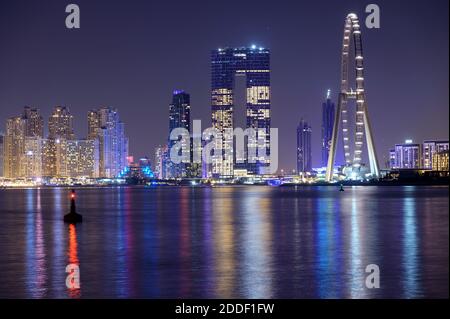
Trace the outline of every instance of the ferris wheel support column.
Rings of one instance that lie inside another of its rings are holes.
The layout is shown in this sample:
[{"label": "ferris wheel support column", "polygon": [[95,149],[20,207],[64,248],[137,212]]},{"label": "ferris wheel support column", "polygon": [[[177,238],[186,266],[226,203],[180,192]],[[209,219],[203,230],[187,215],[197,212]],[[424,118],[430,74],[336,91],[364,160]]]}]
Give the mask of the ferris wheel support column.
[{"label": "ferris wheel support column", "polygon": [[326,178],[325,178],[327,182],[331,182],[333,178],[334,170],[334,166],[336,151],[338,135],[339,124],[341,120],[342,105],[345,103],[346,96],[344,93],[340,93],[338,103],[337,109],[335,113],[335,117],[333,127],[331,143],[328,158],[326,174]]},{"label": "ferris wheel support column", "polygon": [[371,175],[374,177],[379,178],[380,175],[379,170],[379,165],[373,140],[373,138],[371,126],[368,114],[367,104],[365,104],[364,110],[365,132],[367,142],[367,146],[368,152]]}]

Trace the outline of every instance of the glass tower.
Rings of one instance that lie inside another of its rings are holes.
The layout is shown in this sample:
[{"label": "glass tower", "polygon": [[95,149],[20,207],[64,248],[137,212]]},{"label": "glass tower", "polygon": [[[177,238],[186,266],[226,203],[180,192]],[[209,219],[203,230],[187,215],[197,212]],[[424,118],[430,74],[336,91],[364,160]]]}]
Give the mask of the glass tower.
[{"label": "glass tower", "polygon": [[311,135],[312,131],[310,127],[307,122],[302,119],[301,120],[297,128],[297,171],[299,174],[302,173],[311,172],[312,168],[312,160],[311,139]]},{"label": "glass tower", "polygon": [[120,121],[117,109],[109,107],[101,107],[101,108],[93,110],[88,113],[88,139],[92,140],[93,139],[98,140],[99,148],[99,177],[114,178],[118,177],[128,165],[127,159],[128,155],[128,139],[125,135],[124,123]]},{"label": "glass tower", "polygon": [[[234,150],[230,138],[233,142],[234,98],[235,76],[246,76],[246,128],[260,129],[256,137],[261,145],[265,145],[267,157],[260,153],[249,160],[249,158],[244,159],[244,166],[250,174],[260,174],[260,168],[269,166],[270,162],[268,158],[270,154],[270,50],[253,46],[249,48],[230,48],[213,50],[211,56],[211,88],[212,122],[213,128],[217,129],[219,133],[216,143],[216,147],[222,149],[222,155],[212,161],[212,177],[228,178],[233,177],[235,165]],[[248,147],[257,147],[249,143]]]},{"label": "glass tower", "polygon": [[[190,95],[182,90],[177,90],[173,92],[172,102],[169,107],[169,135],[175,129],[179,128],[186,129],[189,133],[191,132],[190,117]],[[189,167],[189,163],[179,163],[177,164],[170,162],[170,170],[169,168],[171,178],[181,178],[187,176],[187,171]],[[190,139],[188,143],[184,142],[186,141],[181,140],[183,150],[190,150]],[[174,146],[177,141],[173,140],[172,141],[169,136],[168,147],[169,145],[169,152],[173,145]]]}]

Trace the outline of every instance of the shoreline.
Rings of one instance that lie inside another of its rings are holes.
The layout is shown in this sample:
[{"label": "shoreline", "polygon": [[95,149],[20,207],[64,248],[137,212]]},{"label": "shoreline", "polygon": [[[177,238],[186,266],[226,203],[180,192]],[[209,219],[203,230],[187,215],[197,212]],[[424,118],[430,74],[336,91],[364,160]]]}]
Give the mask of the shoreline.
[{"label": "shoreline", "polygon": [[97,188],[147,188],[151,189],[156,188],[168,188],[172,187],[183,188],[210,188],[233,187],[259,187],[282,188],[311,187],[334,187],[338,188],[342,185],[343,187],[364,186],[422,186],[449,186],[448,181],[438,182],[412,182],[406,181],[386,182],[380,181],[382,182],[362,182],[322,183],[298,183],[300,184],[292,183],[287,183],[276,186],[264,184],[214,184],[216,185],[204,184],[195,185],[177,184],[141,185],[126,184],[118,185],[110,184],[112,185],[51,185],[29,186],[17,186],[13,187],[9,186],[0,187],[0,190],[35,189],[51,189],[55,188],[70,189]]}]

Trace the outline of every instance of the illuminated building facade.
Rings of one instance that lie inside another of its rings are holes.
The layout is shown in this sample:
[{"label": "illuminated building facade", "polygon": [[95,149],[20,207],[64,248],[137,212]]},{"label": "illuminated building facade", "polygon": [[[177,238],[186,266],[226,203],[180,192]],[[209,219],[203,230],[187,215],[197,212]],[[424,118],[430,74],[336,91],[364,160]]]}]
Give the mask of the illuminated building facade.
[{"label": "illuminated building facade", "polygon": [[60,106],[56,106],[53,110],[48,122],[49,133],[48,138],[53,139],[61,138],[71,140],[75,139],[74,131],[73,126],[73,116],[70,112],[68,108]]},{"label": "illuminated building facade", "polygon": [[[203,171],[202,158],[202,150],[206,143],[202,139],[201,134],[196,136],[193,132],[191,139],[190,148],[190,162],[187,168],[187,172],[186,177],[191,178],[200,178],[203,176],[202,169]],[[194,143],[194,139],[200,142]],[[195,159],[200,159],[197,163]]]},{"label": "illuminated building facade", "polygon": [[[179,128],[186,129],[190,135],[191,129],[190,112],[191,108],[190,103],[190,95],[184,91],[178,90],[173,92],[172,101],[169,107],[169,135],[170,135],[173,130]],[[171,161],[170,164],[169,173],[171,178],[180,178],[187,177],[190,163],[175,163]],[[184,138],[180,142],[173,140],[169,138],[168,143],[169,149],[169,153],[173,146],[177,143],[181,143],[183,149],[191,151],[192,149],[189,144],[190,144],[190,138],[187,142]]]},{"label": "illuminated building facade", "polygon": [[132,160],[129,163],[129,170],[127,169],[123,177],[127,179],[130,183],[135,184],[141,184],[153,179],[154,178],[154,174],[151,168],[151,164],[149,158],[144,157],[139,159],[137,163]]},{"label": "illuminated building facade", "polygon": [[[212,161],[212,177],[229,178],[234,177],[234,169],[235,161],[234,157],[233,138],[234,96],[235,76],[246,76],[246,128],[261,129],[256,137],[266,148],[267,156],[263,157],[259,153],[255,158],[245,158],[245,166],[249,174],[260,174],[260,168],[269,166],[270,144],[270,101],[271,97],[270,76],[270,50],[253,46],[250,48],[230,48],[213,50],[211,56],[211,92],[212,114],[212,126],[218,130],[219,135],[216,141],[216,149],[222,149],[222,155]],[[248,143],[247,147],[256,147],[256,140],[252,143]]]},{"label": "illuminated building facade", "polygon": [[61,165],[56,165],[60,158],[59,153],[56,152],[62,148],[57,147],[56,140],[48,139],[43,139],[42,142],[42,155],[43,177],[54,177],[58,176],[58,171],[57,167],[61,167]]},{"label": "illuminated building facade", "polygon": [[306,121],[302,119],[299,124],[297,128],[297,172],[300,173],[312,172],[312,159],[311,138],[312,132],[311,128]]},{"label": "illuminated building facade", "polygon": [[449,150],[449,141],[448,141],[427,140],[423,142],[422,157],[423,155],[423,168],[428,169],[432,169],[433,158],[434,154],[448,150]]},{"label": "illuminated building facade", "polygon": [[26,106],[23,111],[22,118],[24,122],[25,128],[25,136],[28,137],[36,137],[43,138],[44,136],[44,123],[43,118],[40,114],[39,110],[35,108],[33,108]]},{"label": "illuminated building facade", "polygon": [[89,140],[67,140],[66,143],[65,166],[65,175],[68,177],[89,177],[94,178],[99,176],[99,144],[98,140]]},{"label": "illuminated building facade", "polygon": [[395,168],[402,169],[417,169],[421,168],[421,144],[415,144],[410,140],[406,140],[404,144],[395,144]]},{"label": "illuminated building facade", "polygon": [[389,161],[388,168],[393,169],[397,168],[396,167],[396,153],[395,149],[391,149],[389,152]]},{"label": "illuminated building facade", "polygon": [[161,146],[161,145],[157,147],[156,146],[155,153],[154,170],[154,174],[155,178],[160,179],[167,179],[169,175],[169,165],[168,165],[170,160],[169,155],[168,146],[166,145]]},{"label": "illuminated building facade", "polygon": [[437,152],[434,153],[432,159],[432,170],[437,171],[449,171],[449,151],[448,149],[443,151]]},{"label": "illuminated building facade", "polygon": [[99,177],[112,178],[119,176],[122,171],[127,167],[128,147],[128,140],[125,135],[124,123],[120,121],[118,111],[110,107],[101,107],[101,108],[88,112],[88,140],[98,140],[99,146]]},{"label": "illuminated building facade", "polygon": [[17,178],[26,177],[29,171],[27,167],[26,148],[26,140],[43,138],[43,119],[38,110],[34,108],[25,107],[23,112],[20,116],[9,118],[6,124],[6,134],[4,140],[4,165],[4,176],[8,178]]},{"label": "illuminated building facade", "polygon": [[42,144],[43,139],[39,137],[27,137],[25,140],[25,152],[21,158],[21,162],[24,164],[23,169],[23,177],[30,178],[41,178],[43,175],[43,170],[42,161],[43,155],[42,148],[43,142]]},{"label": "illuminated building facade", "polygon": [[335,104],[331,100],[330,96],[331,92],[329,89],[327,92],[326,101],[322,105],[322,143],[321,147],[322,147],[321,153],[322,157],[322,167],[326,167],[328,162],[328,157],[332,139],[333,128],[335,115]]}]

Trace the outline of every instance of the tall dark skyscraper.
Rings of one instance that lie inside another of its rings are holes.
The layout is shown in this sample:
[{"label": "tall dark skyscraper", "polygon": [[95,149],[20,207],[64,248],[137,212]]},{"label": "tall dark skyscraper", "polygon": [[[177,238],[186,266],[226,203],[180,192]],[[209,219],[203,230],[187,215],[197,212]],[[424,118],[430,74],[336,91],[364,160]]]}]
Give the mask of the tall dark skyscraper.
[{"label": "tall dark skyscraper", "polygon": [[[169,136],[171,131],[177,128],[181,128],[186,129],[189,133],[191,132],[190,103],[190,95],[182,90],[177,90],[173,92],[172,102],[169,107]],[[170,172],[171,178],[177,178],[186,177],[189,164],[187,163],[182,163],[176,164],[171,161],[169,170]],[[176,142],[169,139],[168,144],[169,148],[169,152],[172,147]],[[187,145],[182,144],[183,149],[191,148]]]},{"label": "tall dark skyscraper", "polygon": [[305,122],[302,118],[297,128],[297,172],[300,173],[311,172],[312,168],[312,159],[311,140],[311,136],[312,132],[311,128],[306,121]]},{"label": "tall dark skyscraper", "polygon": [[330,94],[330,90],[328,90],[326,100],[322,105],[322,156],[321,163],[322,167],[326,167],[328,163],[328,156],[331,144],[333,128],[335,116],[335,104],[331,100]]},{"label": "tall dark skyscraper", "polygon": [[[234,157],[231,145],[227,142],[230,137],[226,135],[235,128],[233,122],[235,76],[246,76],[246,128],[263,129],[263,136],[259,135],[258,139],[264,141],[269,156],[270,152],[270,50],[253,46],[250,48],[230,48],[214,50],[211,56],[211,77],[212,125],[222,134],[218,140],[223,151],[222,158],[217,160],[213,160],[212,167],[212,176],[217,177],[232,177],[234,173]],[[245,166],[249,174],[260,174],[260,168],[270,165],[268,155],[264,161],[261,156],[250,159],[256,163],[245,162]]]}]

